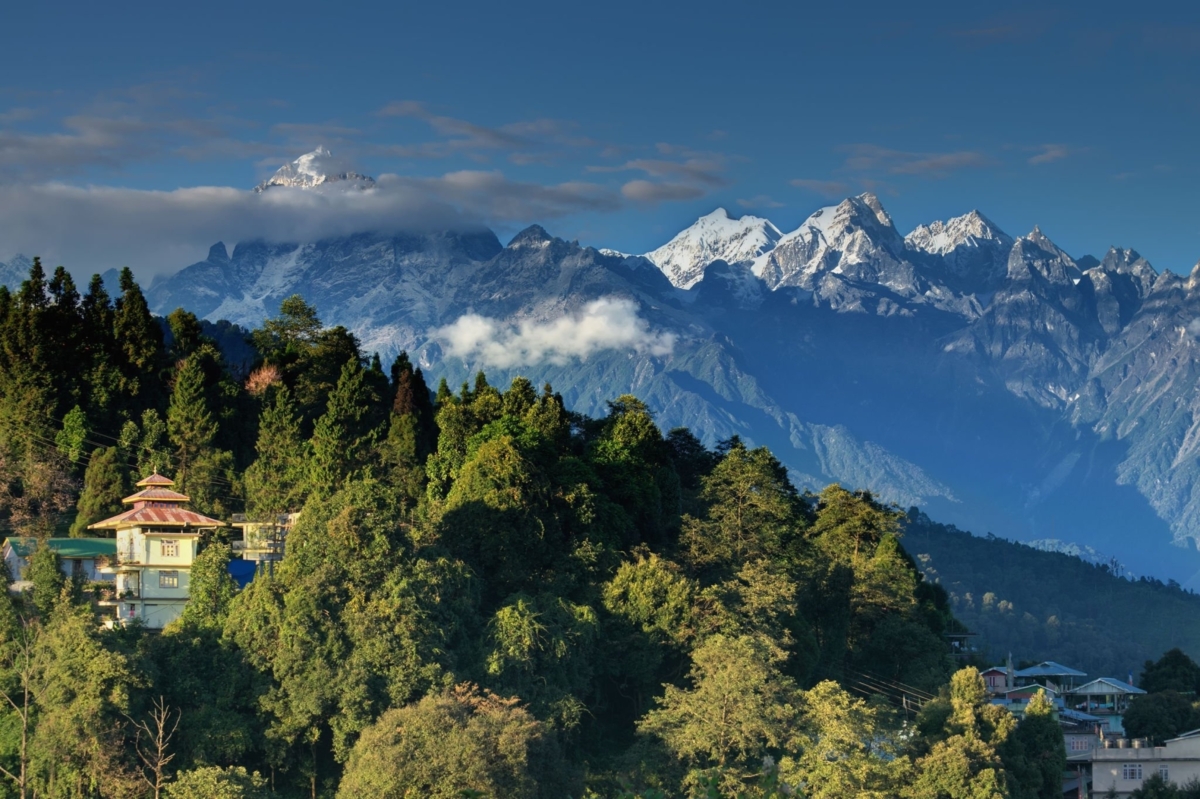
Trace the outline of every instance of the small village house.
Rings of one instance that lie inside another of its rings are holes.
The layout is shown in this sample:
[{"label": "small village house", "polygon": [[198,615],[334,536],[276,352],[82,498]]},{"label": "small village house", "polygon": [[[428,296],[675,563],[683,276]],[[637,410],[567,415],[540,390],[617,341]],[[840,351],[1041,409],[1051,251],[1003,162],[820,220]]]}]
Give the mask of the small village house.
[{"label": "small village house", "polygon": [[[112,581],[112,575],[99,572],[99,566],[114,556],[116,551],[116,542],[111,539],[73,538],[47,538],[44,544],[57,553],[61,561],[60,568],[66,577],[76,577],[85,581]],[[39,544],[38,538],[13,536],[5,540],[0,551],[14,581],[13,588],[19,591],[27,582],[26,573],[29,566],[29,560]]]},{"label": "small village house", "polygon": [[189,597],[191,567],[197,554],[198,536],[202,530],[222,528],[223,522],[182,507],[190,498],[173,490],[174,481],[154,473],[136,484],[142,490],[122,500],[130,509],[116,516],[90,525],[89,529],[116,531],[115,558],[102,571],[115,575],[115,596],[111,604],[115,605],[117,623],[126,624],[138,620],[149,629],[161,629],[181,615]]}]

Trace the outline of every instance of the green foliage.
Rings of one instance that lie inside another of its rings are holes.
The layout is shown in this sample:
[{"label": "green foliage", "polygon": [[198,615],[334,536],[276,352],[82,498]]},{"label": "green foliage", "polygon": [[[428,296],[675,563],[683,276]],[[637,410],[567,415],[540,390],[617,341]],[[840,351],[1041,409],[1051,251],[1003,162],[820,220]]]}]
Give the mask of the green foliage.
[{"label": "green foliage", "polygon": [[77,464],[82,462],[85,450],[88,433],[86,416],[80,406],[76,405],[66,416],[63,421],[63,428],[56,434],[55,441],[59,451],[70,463]]},{"label": "green foliage", "polygon": [[1062,775],[1067,766],[1067,756],[1062,731],[1054,715],[1054,707],[1044,691],[1038,691],[1027,705],[1023,716],[1013,732],[1000,748],[1001,759],[1010,779],[1011,793],[1014,799],[1059,799],[1062,794]]},{"label": "green foliage", "polygon": [[225,768],[214,766],[207,766],[180,773],[174,781],[167,786],[164,792],[165,799],[266,799],[271,795],[267,788],[267,781],[256,772],[248,772],[244,767],[232,766]]},{"label": "green foliage", "polygon": [[[979,645],[994,663],[1012,651],[1033,662],[1055,660],[1091,674],[1124,675],[1135,665],[1178,646],[1183,652],[1200,653],[1200,597],[1181,588],[1149,579],[1127,580],[1116,576],[1106,569],[1063,554],[1044,552],[993,537],[980,537],[934,522],[914,508],[906,519],[903,542],[929,580],[942,586],[950,598],[950,609],[969,629],[979,634]],[[995,597],[989,605],[983,600],[989,592]]]},{"label": "green foliage", "polygon": [[1168,651],[1157,661],[1146,661],[1139,684],[1146,692],[1153,693],[1171,690],[1196,697],[1200,692],[1200,666],[1177,647]]},{"label": "green foliage", "polygon": [[572,776],[562,760],[552,732],[520,706],[516,699],[503,699],[465,684],[443,693],[430,695],[413,705],[388,711],[367,731],[352,752],[337,795],[343,799],[369,796],[381,799],[405,799],[416,794],[433,799],[457,799],[464,796],[501,796],[516,799],[551,799],[572,794]]},{"label": "green foliage", "polygon": [[245,487],[247,511],[254,520],[271,520],[279,514],[299,511],[307,497],[309,480],[307,472],[311,451],[309,443],[302,435],[300,418],[288,388],[282,385],[271,388],[260,420],[255,460],[245,472]]},{"label": "green foliage", "polygon": [[1123,717],[1123,724],[1126,734],[1132,738],[1150,738],[1158,745],[1180,734],[1200,727],[1200,710],[1195,705],[1194,699],[1183,695],[1173,690],[1164,690],[1157,693],[1134,697]]},{"label": "green foliage", "polygon": [[831,681],[823,681],[804,694],[794,750],[798,755],[785,757],[780,764],[780,773],[786,783],[800,788],[808,799],[838,799],[852,796],[867,799],[884,799],[895,795],[896,787],[907,782],[910,762],[901,756],[898,738],[886,709],[853,696]]},{"label": "green foliage", "polygon": [[352,476],[361,475],[372,465],[379,435],[375,405],[378,400],[368,383],[365,370],[354,360],[344,364],[334,392],[330,394],[326,411],[316,423],[311,441],[312,455],[310,478],[313,490],[325,493],[336,491]]},{"label": "green foliage", "polygon": [[189,600],[181,617],[182,623],[202,628],[222,628],[237,588],[227,569],[232,556],[229,545],[213,543],[206,547],[195,559],[190,570]]},{"label": "green foliage", "polygon": [[739,786],[743,775],[757,774],[754,765],[762,762],[763,757],[793,744],[791,738],[798,719],[799,692],[794,683],[778,670],[778,658],[769,643],[751,635],[731,639],[719,634],[710,637],[693,652],[688,689],[667,685],[658,705],[639,721],[640,732],[660,738],[674,756],[686,762],[691,769],[689,780],[695,784],[711,769],[726,775],[726,788]]},{"label": "green foliage", "polygon": [[32,583],[32,599],[34,606],[43,617],[48,617],[61,600],[63,590],[66,586],[66,579],[62,572],[62,562],[59,554],[43,541],[39,543],[35,550],[30,556],[25,578]]},{"label": "green foliage", "polygon": [[72,536],[87,536],[87,526],[120,513],[123,508],[121,499],[130,493],[129,477],[119,449],[115,447],[106,447],[93,450],[85,471],[83,489],[77,503],[78,513],[70,531]]},{"label": "green foliage", "polygon": [[1012,733],[1016,723],[1007,710],[988,703],[984,683],[976,668],[965,668],[956,673],[951,680],[949,713],[942,729],[933,733],[937,739],[927,753],[914,762],[915,777],[906,794],[914,799],[1008,799],[1007,776],[998,750]]}]

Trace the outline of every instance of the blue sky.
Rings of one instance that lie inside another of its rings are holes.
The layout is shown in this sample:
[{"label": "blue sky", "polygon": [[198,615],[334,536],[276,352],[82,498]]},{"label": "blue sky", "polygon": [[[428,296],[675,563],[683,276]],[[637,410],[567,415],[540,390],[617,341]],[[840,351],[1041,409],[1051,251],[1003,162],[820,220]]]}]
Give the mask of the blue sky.
[{"label": "blue sky", "polygon": [[354,208],[275,209],[289,219],[255,217],[242,194],[281,163],[322,143],[364,173],[391,176],[403,198],[373,213],[427,224],[483,222],[505,237],[534,221],[565,238],[636,252],[651,249],[715,206],[767,216],[788,231],[819,206],[868,189],[877,192],[901,230],[978,208],[1013,236],[1038,225],[1068,253],[1101,255],[1110,244],[1136,248],[1159,269],[1187,272],[1200,258],[1200,163],[1195,152],[1200,119],[1200,4],[1110,3],[1039,4],[891,3],[697,3],[398,3],[23,4],[0,11],[0,258],[19,252],[44,254],[82,272],[128,263],[144,274],[173,270],[202,256],[211,242],[246,237],[260,221],[272,236],[312,228],[314,215],[340,215],[330,230],[353,224]]}]

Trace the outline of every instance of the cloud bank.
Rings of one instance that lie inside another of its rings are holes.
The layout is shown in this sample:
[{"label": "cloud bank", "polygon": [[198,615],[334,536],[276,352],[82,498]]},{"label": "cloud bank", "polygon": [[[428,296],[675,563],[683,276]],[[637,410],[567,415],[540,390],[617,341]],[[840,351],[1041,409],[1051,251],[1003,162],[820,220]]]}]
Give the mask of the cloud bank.
[{"label": "cloud bank", "polygon": [[203,258],[209,246],[218,241],[233,242],[256,239],[285,242],[304,242],[365,231],[389,232],[440,229],[472,229],[492,224],[525,223],[530,219],[552,219],[579,212],[616,210],[624,200],[615,189],[581,181],[550,185],[513,180],[497,171],[463,171],[425,178],[382,175],[373,189],[317,191],[277,187],[262,193],[226,187],[200,187],[161,191],[51,183],[28,186],[0,185],[0,261],[14,254],[39,255],[52,265],[61,263],[81,275],[127,265],[143,276],[173,271]]},{"label": "cloud bank", "polygon": [[545,363],[562,366],[575,359],[584,360],[596,353],[607,350],[622,350],[657,356],[670,355],[677,337],[673,333],[651,330],[649,323],[638,315],[637,304],[631,300],[614,297],[604,297],[587,304],[579,312],[544,322],[523,320],[515,324],[475,314],[464,315],[451,324],[432,331],[431,336],[444,345],[448,355],[498,368],[539,365]]}]

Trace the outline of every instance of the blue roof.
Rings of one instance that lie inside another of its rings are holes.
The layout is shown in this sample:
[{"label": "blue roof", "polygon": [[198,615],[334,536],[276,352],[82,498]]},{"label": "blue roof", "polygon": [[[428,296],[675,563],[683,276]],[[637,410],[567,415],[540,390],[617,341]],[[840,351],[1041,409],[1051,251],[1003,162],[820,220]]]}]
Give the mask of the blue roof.
[{"label": "blue roof", "polygon": [[1015,676],[1020,677],[1059,677],[1063,676],[1080,677],[1086,677],[1086,673],[1067,667],[1052,661],[1046,661],[1031,667],[1015,671]]},{"label": "blue roof", "polygon": [[1108,677],[1098,678],[1067,693],[1074,695],[1100,695],[1123,694],[1143,694],[1147,692],[1119,679]]}]

